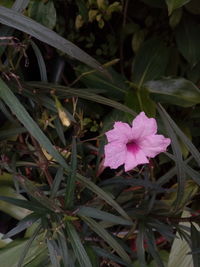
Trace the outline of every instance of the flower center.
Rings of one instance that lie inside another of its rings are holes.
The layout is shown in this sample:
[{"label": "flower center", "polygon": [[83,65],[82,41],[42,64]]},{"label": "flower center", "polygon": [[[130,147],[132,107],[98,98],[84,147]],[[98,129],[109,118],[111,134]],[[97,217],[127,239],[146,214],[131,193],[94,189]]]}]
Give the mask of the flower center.
[{"label": "flower center", "polygon": [[128,151],[132,153],[136,153],[139,149],[139,146],[134,142],[136,141],[131,141],[127,143],[126,146]]}]

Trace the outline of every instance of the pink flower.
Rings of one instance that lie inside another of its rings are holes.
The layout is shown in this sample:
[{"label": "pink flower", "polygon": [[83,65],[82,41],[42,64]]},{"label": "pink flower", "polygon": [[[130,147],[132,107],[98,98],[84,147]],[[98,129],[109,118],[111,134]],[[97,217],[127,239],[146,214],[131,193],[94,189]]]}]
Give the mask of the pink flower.
[{"label": "pink flower", "polygon": [[143,111],[132,121],[132,127],[129,126],[129,124],[121,122],[115,122],[114,127],[115,128],[105,133],[109,142],[105,147],[105,159],[104,166],[114,169],[118,168],[120,165],[125,164],[125,171],[128,171],[134,168],[138,165],[142,164],[149,163],[149,158],[153,158],[161,152],[165,152],[171,141],[169,138],[166,138],[162,135],[157,135],[157,124],[155,119],[147,117]]}]

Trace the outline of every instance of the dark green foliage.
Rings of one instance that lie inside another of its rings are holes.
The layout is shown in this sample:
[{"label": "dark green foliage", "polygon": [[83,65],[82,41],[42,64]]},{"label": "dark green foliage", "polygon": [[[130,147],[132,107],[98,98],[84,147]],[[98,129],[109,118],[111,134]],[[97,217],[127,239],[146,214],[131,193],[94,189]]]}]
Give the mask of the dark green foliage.
[{"label": "dark green foliage", "polygon": [[[168,261],[170,267],[184,261],[199,267],[199,215],[200,157],[199,146],[200,92],[199,88],[200,52],[199,4],[197,0],[139,0],[135,1],[89,0],[64,1],[44,0],[14,0],[0,2],[0,67],[1,71],[0,84],[0,209],[1,213],[0,236],[0,261],[4,267],[75,266],[79,267],[116,266],[165,266]],[[112,170],[103,166],[104,158],[105,132],[111,129],[115,121],[131,122],[141,110],[158,121],[158,132],[171,139],[171,145],[166,152],[150,160],[150,164],[138,167],[126,173],[122,167]],[[171,248],[177,247],[176,254]]]}]

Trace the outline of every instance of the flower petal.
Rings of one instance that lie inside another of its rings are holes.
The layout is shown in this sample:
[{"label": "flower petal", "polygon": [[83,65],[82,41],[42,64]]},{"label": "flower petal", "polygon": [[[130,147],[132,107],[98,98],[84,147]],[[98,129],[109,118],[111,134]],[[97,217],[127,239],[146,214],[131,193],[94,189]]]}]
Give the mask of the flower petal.
[{"label": "flower petal", "polygon": [[133,120],[132,125],[132,135],[134,140],[140,140],[146,136],[148,136],[156,133],[157,131],[157,124],[155,119],[153,118],[149,118],[144,114],[146,113],[142,112]]},{"label": "flower petal", "polygon": [[131,170],[137,166],[138,165],[142,164],[149,163],[149,161],[141,149],[137,149],[137,151],[134,151],[134,154],[131,150],[127,150],[125,162],[125,171],[127,171]]},{"label": "flower petal", "polygon": [[167,148],[171,142],[172,141],[168,138],[166,138],[162,135],[151,135],[146,137],[138,143],[139,146],[142,150],[146,156],[153,158],[158,154],[162,152],[165,152]]},{"label": "flower petal", "polygon": [[130,138],[132,137],[132,133],[131,128],[127,123],[119,122],[115,122],[114,127],[115,128],[105,133],[107,137],[109,143],[110,142],[116,141],[118,142],[127,143]]},{"label": "flower petal", "polygon": [[125,145],[122,143],[114,142],[112,142],[104,146],[105,152],[105,158],[104,165],[105,167],[109,167],[113,169],[115,169],[119,167],[120,165],[124,164],[126,155],[126,145]]}]

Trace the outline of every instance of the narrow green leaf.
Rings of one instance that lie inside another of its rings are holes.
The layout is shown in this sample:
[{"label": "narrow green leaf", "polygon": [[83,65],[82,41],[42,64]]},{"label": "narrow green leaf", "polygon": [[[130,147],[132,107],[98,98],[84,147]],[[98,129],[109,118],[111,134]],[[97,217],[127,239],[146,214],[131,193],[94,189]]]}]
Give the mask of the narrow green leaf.
[{"label": "narrow green leaf", "polygon": [[12,217],[18,219],[16,220],[20,220],[27,216],[30,212],[27,208],[19,205],[19,208],[15,203],[9,202],[8,203],[2,198],[10,198],[15,199],[15,200],[20,202],[21,201],[24,203],[28,203],[28,202],[25,197],[18,193],[14,189],[14,188],[8,185],[2,185],[1,183],[0,190],[0,211],[1,211],[8,214]]},{"label": "narrow green leaf", "polygon": [[22,11],[28,6],[29,0],[15,0],[13,5],[12,8],[14,10],[20,12]]},{"label": "narrow green leaf", "polygon": [[145,83],[145,87],[154,97],[157,101],[176,105],[183,107],[190,107],[200,103],[200,91],[198,87],[190,81],[183,78],[172,79],[168,78],[166,79],[151,81]]},{"label": "narrow green leaf", "polygon": [[174,204],[175,205],[175,209],[178,210],[182,199],[184,194],[185,181],[186,177],[185,172],[183,168],[183,162],[181,149],[176,135],[168,119],[162,111],[161,109],[158,109],[159,112],[166,129],[171,140],[171,144],[174,155],[176,159],[175,161],[176,165],[177,173],[178,186],[178,190],[176,200]]},{"label": "narrow green leaf", "polygon": [[[4,82],[4,81],[0,79],[0,96],[16,116],[19,120],[35,139],[39,142],[41,146],[47,150],[58,162],[66,168],[68,168],[67,164],[63,158],[57,151],[53,146],[50,141],[44,134],[39,127],[31,117],[17,98],[12,92],[9,88]],[[1,8],[0,6],[0,10],[1,12]]]},{"label": "narrow green leaf", "polygon": [[[25,239],[21,238],[20,240],[15,240],[11,242],[3,248],[0,251],[0,260],[1,266],[6,267],[17,267],[17,262],[19,261],[19,257],[23,251],[28,241]],[[47,252],[46,245],[41,246],[37,240],[35,240],[33,245],[30,249],[26,258],[23,266],[29,267],[44,266],[42,263],[46,262],[45,261],[44,259],[47,259]],[[43,255],[43,261],[41,258],[42,254]],[[41,259],[38,261],[36,260]]]},{"label": "narrow green leaf", "polygon": [[[186,239],[178,233],[176,233],[176,237],[174,239],[169,256],[168,265],[166,266],[171,267],[175,267],[179,266],[184,267],[194,267],[193,263],[192,256],[193,255],[189,254],[191,250],[189,245]],[[180,226],[181,225],[187,227],[191,226],[189,222],[183,223],[179,224],[179,228]],[[192,215],[188,212],[184,212],[182,215],[182,217],[187,217]],[[189,240],[191,241],[190,237]]]},{"label": "narrow green leaf", "polygon": [[55,240],[51,240],[47,239],[47,244],[49,255],[52,265],[52,266],[56,267],[60,267],[61,266],[59,260],[58,248],[56,243]]},{"label": "narrow green leaf", "polygon": [[80,206],[78,211],[77,214],[81,216],[85,216],[90,217],[101,220],[113,223],[115,224],[128,225],[130,226],[133,225],[133,222],[124,219],[118,216],[116,216],[110,213],[94,208],[84,206]]},{"label": "narrow green leaf", "polygon": [[[182,164],[182,166],[185,172],[186,173],[200,186],[200,173],[189,166],[186,162],[185,160]],[[176,158],[171,154],[169,153],[167,153],[165,154],[173,160],[176,161]],[[175,171],[174,174],[175,176]]]},{"label": "narrow green leaf", "polygon": [[79,237],[79,236],[76,231],[73,225],[69,222],[66,223],[66,228],[70,241],[71,245],[79,263],[81,267],[92,267],[92,265],[89,258]]},{"label": "narrow green leaf", "polygon": [[[9,6],[11,2],[12,8],[12,9],[18,12],[22,12],[28,6],[29,0],[18,0],[14,1],[14,4],[12,0],[9,0],[11,1],[5,0],[5,3],[8,4],[4,6],[9,7]],[[5,25],[4,25],[2,26],[1,27],[1,32],[0,36],[7,37],[9,37],[13,35],[13,29]],[[7,46],[1,46],[0,49],[0,57],[3,54]],[[1,0],[1,5],[4,4]],[[3,40],[0,40],[0,45],[2,41]],[[13,3],[13,6],[12,4]]]},{"label": "narrow green leaf", "polygon": [[105,192],[99,187],[90,181],[86,178],[82,176],[77,174],[77,179],[85,186],[100,197],[102,199],[106,202],[112,207],[122,216],[126,219],[130,221],[131,219],[127,214],[115,200],[113,199]]},{"label": "narrow green leaf", "polygon": [[155,239],[152,229],[147,229],[145,233],[146,237],[147,245],[148,245],[148,249],[150,253],[156,262],[158,267],[164,267],[164,265],[158,251],[156,246]]},{"label": "narrow green leaf", "polygon": [[20,255],[19,260],[17,266],[18,267],[22,267],[23,265],[24,260],[33,242],[38,235],[41,229],[41,225],[38,225],[38,226],[35,230],[32,236],[27,242],[22,253]]},{"label": "narrow green leaf", "polygon": [[138,259],[141,265],[141,267],[146,267],[145,255],[144,242],[144,226],[142,221],[141,223],[140,221],[139,226],[136,242],[137,252]]},{"label": "narrow green leaf", "polygon": [[120,264],[124,266],[127,266],[127,263],[125,262],[119,257],[110,253],[107,251],[99,247],[95,246],[92,247],[97,254],[98,255],[101,257],[109,259]]},{"label": "narrow green leaf", "polygon": [[39,203],[43,206],[52,211],[56,213],[57,213],[61,212],[61,208],[55,203],[55,201],[50,198],[49,198],[45,195],[43,191],[37,188],[32,181],[21,175],[22,176],[16,176],[16,178],[20,184],[26,191],[29,195],[30,195]]},{"label": "narrow green leaf", "polygon": [[0,109],[2,112],[10,122],[15,123],[16,123],[16,119],[12,115],[10,111],[9,109],[8,111],[8,109],[3,102],[3,101],[0,100]]},{"label": "narrow green leaf", "polygon": [[61,167],[59,167],[55,176],[54,179],[53,183],[51,187],[51,191],[50,198],[54,198],[55,197],[57,193],[61,182],[63,178],[63,168]]},{"label": "narrow green leaf", "polygon": [[115,101],[99,95],[90,92],[90,89],[81,89],[71,88],[63,86],[60,86],[56,84],[51,84],[49,83],[47,84],[35,82],[28,82],[30,83],[25,83],[29,86],[36,88],[41,88],[46,89],[50,91],[52,88],[56,89],[57,95],[61,97],[66,97],[64,98],[71,96],[69,97],[75,96],[88,100],[106,105],[131,114],[134,116],[138,115],[133,111],[133,110],[122,104]]},{"label": "narrow green leaf", "polygon": [[91,229],[105,241],[109,244],[109,246],[113,248],[120,257],[121,257],[126,263],[127,261],[128,267],[130,263],[131,265],[131,260],[128,255],[117,241],[105,230],[102,226],[92,219],[88,217],[82,216],[82,218]]},{"label": "narrow green leaf", "polygon": [[72,263],[70,263],[74,260],[70,257],[67,245],[67,240],[66,240],[64,231],[61,229],[57,234],[57,238],[60,251],[60,253],[62,257],[64,267],[69,267],[69,266],[73,267]]},{"label": "narrow green leaf", "polygon": [[38,215],[37,215],[33,213],[31,213],[31,214],[27,216],[18,223],[16,227],[12,228],[8,233],[3,236],[3,239],[9,238],[17,234],[31,226],[31,225],[39,219]]},{"label": "narrow green leaf", "polygon": [[170,16],[174,10],[183,6],[187,3],[191,1],[189,0],[165,0],[168,7],[168,12]]},{"label": "narrow green leaf", "polygon": [[87,64],[93,68],[95,68],[98,70],[106,73],[106,72],[100,64],[93,58],[69,41],[63,38],[48,28],[25,16],[11,9],[0,6],[0,23],[1,23],[27,33],[43,42],[48,44],[58,49],[74,58],[75,58],[86,64]]},{"label": "narrow green leaf", "polygon": [[64,146],[66,146],[66,141],[63,129],[63,125],[61,123],[59,118],[57,117],[54,121],[54,125],[56,129],[57,134]]},{"label": "narrow green leaf", "polygon": [[187,147],[198,164],[200,167],[200,154],[199,152],[190,140],[180,129],[176,124],[165,110],[161,105],[159,105],[159,109],[162,110],[163,113],[170,123],[172,127],[176,133]]},{"label": "narrow green leaf", "polygon": [[193,223],[192,225],[191,223],[191,234],[192,250],[192,254],[194,267],[199,267],[200,265],[200,251],[196,253],[195,252],[195,251],[200,249],[200,230],[198,226],[198,230]]},{"label": "narrow green leaf", "polygon": [[37,59],[40,72],[41,80],[41,81],[45,82],[49,81],[47,79],[47,72],[45,62],[41,52],[37,45],[31,40],[31,45],[35,54]]},{"label": "narrow green leaf", "polygon": [[71,171],[70,169],[69,175],[67,181],[66,191],[65,196],[65,204],[66,208],[70,209],[73,207],[74,203],[74,197],[75,185],[76,179],[77,161],[77,148],[76,141],[75,137],[73,137],[72,144],[71,162]]},{"label": "narrow green leaf", "polygon": [[0,196],[0,200],[7,202],[20,207],[23,208],[34,211],[34,212],[42,214],[41,213],[45,214],[47,210],[44,208],[32,203],[32,202],[24,200],[13,198],[12,197]]}]

